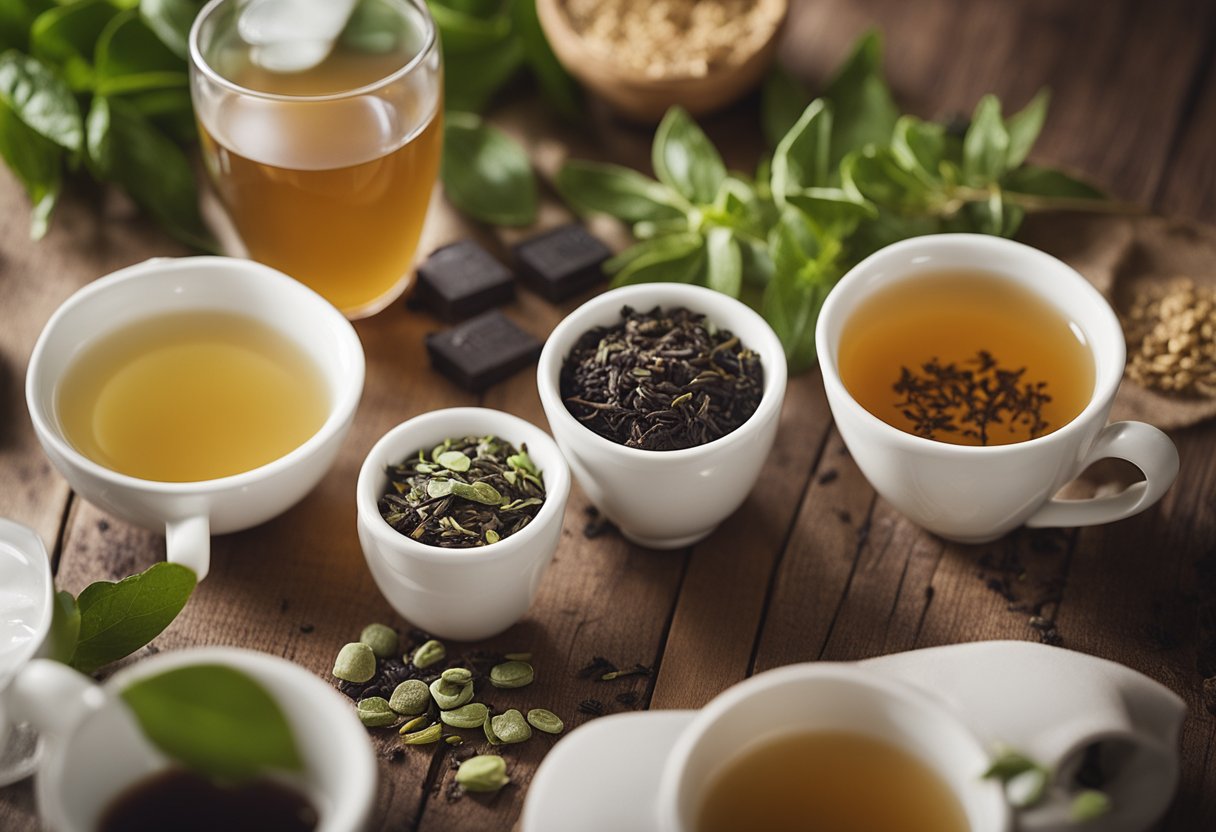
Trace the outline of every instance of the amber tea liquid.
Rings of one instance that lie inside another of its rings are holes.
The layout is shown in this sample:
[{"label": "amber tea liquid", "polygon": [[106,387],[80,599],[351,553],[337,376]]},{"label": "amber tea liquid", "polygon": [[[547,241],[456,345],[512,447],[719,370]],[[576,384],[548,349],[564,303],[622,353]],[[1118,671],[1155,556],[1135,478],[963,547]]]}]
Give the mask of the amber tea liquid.
[{"label": "amber tea liquid", "polygon": [[964,445],[1000,445],[1024,441],[1051,433],[1073,420],[1091,400],[1095,379],[1094,361],[1082,330],[1049,302],[1007,278],[977,271],[946,271],[907,278],[880,290],[859,305],[844,324],[836,361],[841,379],[851,396],[876,417],[903,431],[939,441]]},{"label": "amber tea liquid", "polygon": [[791,734],[757,746],[731,760],[712,779],[696,818],[694,832],[740,832],[745,829],[778,832],[967,832],[971,829],[958,799],[938,775],[913,755],[885,742],[849,732],[809,732]]},{"label": "amber tea liquid", "polygon": [[224,77],[248,90],[285,97],[281,99],[241,95],[217,96],[213,106],[197,106],[205,165],[251,257],[289,274],[322,294],[349,317],[361,317],[379,310],[405,289],[439,164],[442,135],[437,89],[403,84],[382,93],[302,101],[299,96],[333,96],[373,84],[400,70],[413,55],[402,50],[380,54],[359,52],[340,43],[319,66],[299,73],[278,73],[260,67],[247,56],[225,51]]}]

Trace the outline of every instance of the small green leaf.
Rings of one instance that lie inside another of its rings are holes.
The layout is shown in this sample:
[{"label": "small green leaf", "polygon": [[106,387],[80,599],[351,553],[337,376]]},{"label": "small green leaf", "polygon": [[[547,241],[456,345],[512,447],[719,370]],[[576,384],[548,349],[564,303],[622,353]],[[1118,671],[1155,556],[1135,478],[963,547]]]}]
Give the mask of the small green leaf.
[{"label": "small green leaf", "polygon": [[923,179],[906,170],[897,163],[893,148],[868,147],[849,155],[842,164],[842,178],[867,200],[882,206],[907,214],[925,210],[930,194],[930,189]]},{"label": "small green leaf", "polygon": [[1084,823],[1107,815],[1112,810],[1112,802],[1109,796],[1101,791],[1093,790],[1085,790],[1078,794],[1070,806],[1069,819],[1075,822]]},{"label": "small green leaf", "polygon": [[833,116],[829,162],[833,170],[849,152],[871,144],[883,146],[889,143],[896,122],[900,114],[882,74],[882,41],[877,31],[870,31],[859,40],[851,55],[828,86],[823,95],[831,104]]},{"label": "small green leaf", "polygon": [[927,185],[937,185],[941,180],[942,163],[946,160],[946,137],[943,125],[923,121],[911,116],[904,116],[899,119],[894,130],[891,146],[892,157],[901,168]]},{"label": "small green leaf", "polygon": [[81,672],[90,673],[105,665],[123,658],[144,646],[158,635],[173,621],[189,599],[197,582],[195,574],[188,568],[172,563],[157,563],[143,572],[115,583],[102,581],[91,584],[82,591],[77,599],[80,615],[79,639],[70,664]]},{"label": "small green leaf", "polygon": [[778,64],[774,64],[763,83],[761,95],[761,121],[764,134],[769,146],[775,148],[798,120],[813,98],[805,87]]},{"label": "small green leaf", "polygon": [[1084,182],[1069,176],[1061,171],[1028,165],[1024,165],[1004,176],[1001,182],[1002,186],[1006,191],[1037,196],[1087,200],[1103,200],[1107,198],[1103,192]]},{"label": "small green leaf", "polygon": [[450,450],[442,452],[435,456],[434,461],[448,470],[458,472],[463,472],[468,471],[471,466],[471,460],[467,455],[458,450]]},{"label": "small green leaf", "polygon": [[459,482],[453,482],[451,488],[451,494],[457,497],[484,505],[497,506],[501,505],[504,501],[500,492],[487,482],[480,481],[470,484]]},{"label": "small green leaf", "polygon": [[1028,771],[1039,768],[1039,764],[1019,752],[1001,745],[997,751],[987,770],[980,776],[984,779],[993,779],[1003,783],[1007,782],[1014,777]]},{"label": "small green leaf", "polygon": [[195,18],[207,0],[139,0],[139,13],[148,27],[164,45],[183,60],[189,56],[189,33]]},{"label": "small green leaf", "polygon": [[832,112],[823,99],[817,99],[808,106],[795,124],[780,141],[774,153],[771,171],[771,185],[773,197],[779,206],[784,206],[787,195],[812,187],[826,186],[828,182],[830,139],[832,128]]},{"label": "small green leaf", "polygon": [[0,0],[0,51],[15,49],[24,52],[29,52],[29,31],[34,18],[54,5],[48,0]]},{"label": "small green leaf", "polygon": [[681,107],[669,109],[656,131],[652,151],[652,162],[658,179],[694,204],[708,204],[712,202],[726,173],[725,167],[717,150],[701,129]]},{"label": "small green leaf", "polygon": [[640,243],[605,264],[605,271],[616,274],[613,280],[613,286],[631,285],[650,282],[671,282],[688,283],[693,282],[699,273],[704,262],[703,241],[699,234],[689,232],[684,234],[671,235]]},{"label": "small green leaf", "polygon": [[1049,91],[1045,89],[1039,92],[1023,110],[1009,118],[1005,124],[1009,138],[1009,142],[1005,164],[1006,171],[1015,169],[1024,162],[1037,139],[1045,121],[1050,99]]},{"label": "small green leaf", "polygon": [[718,227],[710,230],[706,238],[706,253],[707,261],[706,284],[710,288],[732,297],[738,298],[742,285],[742,260],[740,248],[729,228]]},{"label": "small green leaf", "polygon": [[187,66],[184,61],[158,39],[135,9],[121,13],[110,20],[98,39],[95,50],[95,64],[99,85],[126,76],[149,73],[170,74],[176,77],[177,83],[184,86],[188,84]]},{"label": "small green leaf", "polygon": [[553,52],[538,19],[535,0],[511,0],[510,10],[515,33],[522,44],[525,61],[547,99],[565,118],[576,119],[581,110],[581,90],[562,65]]},{"label": "small green leaf", "polygon": [[23,185],[33,205],[30,234],[33,240],[41,239],[45,234],[60,191],[63,150],[28,126],[0,96],[0,156]]},{"label": "small green leaf", "polygon": [[90,88],[93,82],[92,60],[97,40],[109,21],[118,13],[118,9],[103,0],[82,0],[77,2],[52,8],[39,15],[32,24],[30,37],[32,54],[43,62],[60,68],[69,87],[76,91],[84,91]]},{"label": "small green leaf", "polygon": [[55,593],[52,611],[52,621],[48,639],[49,657],[66,664],[70,661],[78,642],[81,623],[81,614],[75,598],[69,592],[60,590]]},{"label": "small green leaf", "polygon": [[269,770],[300,771],[305,767],[289,722],[275,699],[259,682],[239,670],[220,665],[194,665],[172,670],[136,681],[121,692],[149,740],[167,755],[197,771],[224,779],[245,779]]},{"label": "small green leaf", "polygon": [[496,225],[521,226],[530,224],[535,220],[538,202],[536,181],[526,153],[514,140],[473,114],[448,112],[445,116],[444,148],[441,175],[446,195],[457,209],[475,219]]},{"label": "small green leaf", "polygon": [[1005,171],[1010,145],[1010,138],[1001,115],[1000,101],[994,95],[985,95],[977,106],[964,139],[963,150],[963,171],[966,181],[973,186],[984,186],[999,179]]},{"label": "small green leaf", "polygon": [[0,100],[5,101],[15,115],[41,136],[70,151],[79,152],[83,143],[83,123],[80,109],[71,90],[56,73],[36,59],[12,51],[0,54]]},{"label": "small green leaf", "polygon": [[562,197],[579,213],[604,213],[628,223],[678,218],[683,214],[674,204],[670,190],[658,182],[631,169],[617,165],[596,162],[570,161],[565,164],[557,175],[555,184]]},{"label": "small green leaf", "polygon": [[805,218],[795,209],[783,213],[779,223],[772,233],[770,248],[773,252],[774,274],[763,295],[761,312],[782,342],[791,372],[800,372],[812,366],[816,355],[814,338],[815,326],[820,309],[837,276],[833,262],[836,244],[824,247]]}]

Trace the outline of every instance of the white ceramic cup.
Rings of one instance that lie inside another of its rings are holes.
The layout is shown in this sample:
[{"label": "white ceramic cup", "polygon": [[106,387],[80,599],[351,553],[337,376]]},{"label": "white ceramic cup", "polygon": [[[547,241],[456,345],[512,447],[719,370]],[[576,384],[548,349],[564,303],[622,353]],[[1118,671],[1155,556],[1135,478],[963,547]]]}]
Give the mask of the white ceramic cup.
[{"label": "white ceramic cup", "polygon": [[[1106,424],[1125,365],[1125,340],[1119,321],[1102,295],[1076,271],[1056,258],[1023,244],[987,235],[945,234],[908,239],[878,251],[850,270],[830,294],[820,314],[815,340],[829,403],[839,432],[856,462],[877,493],[916,523],[943,537],[968,544],[990,541],[1018,526],[1080,526],[1102,524],[1132,516],[1154,505],[1171,486],[1180,465],[1172,440],[1155,428],[1137,421]],[[1095,363],[1095,385],[1089,404],[1070,423],[1047,435],[1016,444],[981,447],[960,446],[922,438],[891,427],[850,397],[837,370],[837,354],[844,325],[861,302],[897,282],[916,280],[919,274],[971,269],[1011,279],[1055,306],[1081,329]],[[1115,495],[1083,500],[1063,500],[1053,496],[1091,464],[1103,458],[1123,458],[1139,468],[1147,478]]]},{"label": "white ceramic cup", "polygon": [[[372,576],[383,595],[402,616],[436,636],[463,641],[479,640],[498,634],[520,619],[528,610],[559,542],[570,485],[570,472],[555,442],[543,431],[519,417],[486,408],[451,408],[427,413],[394,427],[377,442],[363,462],[357,485],[357,525],[360,542]],[[387,468],[449,439],[470,436],[497,436],[519,447],[523,445],[541,473],[547,496],[535,518],[520,531],[484,547],[449,549],[423,544],[396,531],[381,516],[377,502],[388,486]]]},{"label": "white ceramic cup", "polygon": [[978,737],[930,696],[911,687],[851,665],[823,664],[792,666],[762,673],[730,688],[706,706],[680,736],[665,765],[658,791],[659,832],[692,832],[709,788],[725,763],[765,743],[801,731],[849,732],[880,740],[910,753],[937,774],[959,801],[972,830],[987,832],[1011,832],[1013,822],[1000,785],[982,778],[990,757]]},{"label": "white ceramic cup", "polygon": [[[361,342],[348,321],[320,295],[281,273],[253,261],[214,257],[193,257],[176,259],[154,259],[105,276],[77,291],[50,317],[34,348],[26,379],[27,402],[37,437],[52,463],[80,495],[109,513],[146,528],[165,531],[168,559],[192,568],[201,580],[209,572],[210,536],[256,526],[287,510],[310,491],[330,467],[349,428],[362,392],[365,366]],[[294,342],[323,374],[330,398],[330,413],[321,428],[299,447],[266,465],[232,476],[198,482],[168,483],[139,479],[110,470],[79,453],[63,435],[55,410],[56,387],[70,364],[99,339],[125,326],[158,315],[201,310],[228,312],[255,318]]]},{"label": "white ceramic cup", "polygon": [[[591,502],[634,543],[656,549],[682,548],[703,539],[740,507],[755,484],[775,440],[787,379],[787,365],[780,341],[764,319],[741,302],[720,293],[694,285],[663,283],[623,287],[604,293],[577,308],[556,327],[545,343],[538,365],[538,391],[554,437]],[[596,434],[572,415],[562,401],[559,377],[564,361],[579,338],[594,327],[619,324],[623,306],[641,310],[682,307],[705,315],[709,322],[738,336],[742,344],[759,355],[764,373],[763,395],[755,413],[735,431],[704,445],[674,451],[653,451],[627,447]]]},{"label": "white ceramic cup", "polygon": [[348,700],[305,669],[276,656],[233,648],[202,648],[158,654],[121,670],[99,687],[85,676],[49,659],[33,660],[17,678],[7,698],[15,715],[32,723],[47,741],[47,752],[37,775],[36,796],[43,825],[58,832],[92,832],[109,803],[123,790],[173,764],[147,740],[117,693],[133,682],[169,670],[193,665],[216,664],[238,669],[255,679],[277,700],[293,730],[304,764],[304,772],[283,779],[306,794],[319,814],[318,832],[355,832],[366,827],[375,798],[378,776],[372,745]]}]

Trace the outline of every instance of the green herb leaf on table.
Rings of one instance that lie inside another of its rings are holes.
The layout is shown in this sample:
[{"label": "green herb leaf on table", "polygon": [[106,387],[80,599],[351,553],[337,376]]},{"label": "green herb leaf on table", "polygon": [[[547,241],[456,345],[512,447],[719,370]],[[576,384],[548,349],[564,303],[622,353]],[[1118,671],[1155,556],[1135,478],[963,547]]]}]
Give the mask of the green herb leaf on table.
[{"label": "green herb leaf on table", "polygon": [[639,243],[607,262],[604,267],[609,273],[616,272],[612,283],[613,287],[653,282],[691,283],[698,277],[704,265],[705,258],[703,237],[693,231],[676,235],[667,235]]},{"label": "green herb leaf on table", "polygon": [[301,771],[304,763],[290,725],[278,703],[260,683],[244,673],[223,665],[192,665],[138,680],[120,692],[148,738],[163,752],[192,769],[223,779],[245,779],[269,770]]},{"label": "green herb leaf on table", "polygon": [[41,239],[48,229],[49,221],[60,191],[62,149],[27,125],[8,104],[4,98],[0,96],[0,155],[24,187],[33,205],[30,234],[33,239]]},{"label": "green herb leaf on table", "polygon": [[52,70],[36,59],[12,50],[0,55],[0,97],[20,120],[43,137],[70,151],[79,152],[83,143],[83,122],[78,104],[71,90]]},{"label": "green herb leaf on table", "polygon": [[985,95],[978,104],[963,141],[963,172],[966,183],[973,186],[983,186],[998,179],[1007,169],[1007,162],[1010,145],[1010,136],[1001,115],[1001,104],[994,95]]},{"label": "green herb leaf on table", "polygon": [[444,145],[441,175],[446,195],[453,205],[472,218],[497,225],[516,226],[530,225],[535,219],[538,201],[536,180],[526,153],[515,141],[474,114],[448,112],[445,117]]},{"label": "green herb leaf on table", "polygon": [[148,643],[165,629],[175,618],[189,599],[197,582],[195,574],[188,568],[173,563],[158,563],[143,572],[116,582],[95,582],[84,589],[77,599],[80,619],[78,640],[69,664],[82,672],[90,673],[107,664],[125,657]]},{"label": "green herb leaf on table", "polygon": [[791,208],[782,213],[779,223],[772,233],[770,246],[774,268],[773,277],[764,291],[761,312],[783,344],[790,370],[795,373],[807,370],[813,365],[815,357],[815,322],[828,292],[840,276],[835,265],[838,243],[822,246],[812,226],[798,210]]},{"label": "green herb leaf on table", "polygon": [[601,213],[614,216],[630,224],[683,217],[680,208],[672,204],[669,190],[660,183],[626,167],[604,163],[573,161],[564,166],[557,175],[555,184],[562,197],[579,213]]},{"label": "green herb leaf on table", "polygon": [[78,643],[81,624],[81,614],[75,598],[67,591],[60,590],[55,593],[52,610],[52,620],[48,640],[50,658],[65,664],[69,663]]},{"label": "green herb leaf on table", "polygon": [[713,201],[726,174],[725,166],[719,153],[701,129],[682,108],[672,107],[659,125],[654,138],[652,160],[656,175],[660,181],[692,203],[707,204]]},{"label": "green herb leaf on table", "polygon": [[706,246],[707,268],[706,283],[708,287],[731,297],[738,298],[742,288],[742,257],[740,248],[730,229],[725,227],[714,227],[706,234]]}]

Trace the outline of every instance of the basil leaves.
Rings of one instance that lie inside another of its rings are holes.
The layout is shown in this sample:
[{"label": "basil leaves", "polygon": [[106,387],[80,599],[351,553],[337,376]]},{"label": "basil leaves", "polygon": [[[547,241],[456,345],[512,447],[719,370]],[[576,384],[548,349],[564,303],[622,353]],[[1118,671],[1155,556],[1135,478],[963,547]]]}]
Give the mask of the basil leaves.
[{"label": "basil leaves", "polygon": [[655,134],[652,160],[656,179],[615,165],[569,161],[555,179],[559,192],[576,212],[609,214],[631,225],[637,243],[604,264],[617,285],[656,281],[695,282],[744,300],[759,309],[783,342],[792,372],[807,370],[815,361],[814,332],[818,313],[830,289],[849,267],[883,246],[907,237],[947,231],[967,231],[1012,236],[1027,210],[1119,210],[1097,190],[1058,171],[1024,164],[1045,120],[1049,96],[1041,92],[1022,111],[1006,117],[997,98],[985,95],[963,129],[900,114],[881,72],[882,44],[874,33],[864,36],[819,99],[813,99],[799,83],[778,69],[768,78],[762,92],[762,128],[774,150],[752,176],[727,171],[716,148],[687,114],[678,108],[669,111]]}]

